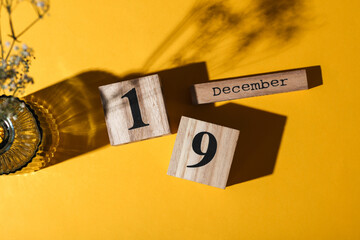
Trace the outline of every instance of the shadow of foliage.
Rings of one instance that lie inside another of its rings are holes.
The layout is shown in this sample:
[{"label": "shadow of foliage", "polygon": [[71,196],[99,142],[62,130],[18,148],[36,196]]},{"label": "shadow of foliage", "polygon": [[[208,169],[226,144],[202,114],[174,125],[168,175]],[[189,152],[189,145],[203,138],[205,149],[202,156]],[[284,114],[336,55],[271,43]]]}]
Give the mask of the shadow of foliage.
[{"label": "shadow of foliage", "polygon": [[[245,57],[253,51],[260,51],[264,52],[268,49],[273,48],[282,48],[289,44],[294,39],[298,38],[306,21],[304,0],[252,0],[246,5],[241,4],[237,1],[224,0],[226,1],[213,0],[211,1],[197,1],[190,11],[173,31],[166,38],[147,60],[143,68],[144,70],[176,67],[195,62],[206,61],[210,69],[226,71],[237,66],[244,61]],[[167,52],[171,52],[169,57]],[[185,40],[181,38],[185,36]]]},{"label": "shadow of foliage", "polygon": [[[26,96],[25,99],[32,107],[38,116],[44,133],[44,137],[38,154],[44,159],[44,167],[47,167],[110,144],[109,143],[106,126],[98,89],[99,86],[121,81],[124,79],[103,71],[89,71],[64,80],[56,84]],[[135,76],[129,76],[130,79]]]}]

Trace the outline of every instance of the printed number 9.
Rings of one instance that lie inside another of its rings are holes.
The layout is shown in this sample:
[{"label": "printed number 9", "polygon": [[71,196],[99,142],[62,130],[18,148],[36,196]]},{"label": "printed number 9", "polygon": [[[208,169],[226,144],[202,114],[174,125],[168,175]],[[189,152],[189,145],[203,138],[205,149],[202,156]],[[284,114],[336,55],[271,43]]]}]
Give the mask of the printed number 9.
[{"label": "printed number 9", "polygon": [[[196,135],[195,136],[192,143],[192,147],[194,152],[199,155],[203,155],[204,156],[199,163],[198,163],[194,165],[189,165],[186,167],[193,168],[201,167],[209,163],[214,157],[216,153],[217,147],[217,141],[213,134],[212,134],[208,132],[201,132]],[[205,153],[201,151],[201,146],[202,140],[204,135],[208,135],[209,139],[208,147]]]}]

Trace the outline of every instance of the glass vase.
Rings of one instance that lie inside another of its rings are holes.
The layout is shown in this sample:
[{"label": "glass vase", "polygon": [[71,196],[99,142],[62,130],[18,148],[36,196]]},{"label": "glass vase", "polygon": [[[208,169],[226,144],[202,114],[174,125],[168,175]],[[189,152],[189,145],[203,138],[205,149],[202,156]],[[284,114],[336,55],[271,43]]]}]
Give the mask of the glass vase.
[{"label": "glass vase", "polygon": [[[35,157],[42,139],[42,131],[39,122],[35,113],[30,106],[20,99],[10,96],[0,96],[0,107],[3,108],[0,115],[0,175],[13,173],[27,166],[32,160]],[[4,114],[4,110],[9,110]]]}]

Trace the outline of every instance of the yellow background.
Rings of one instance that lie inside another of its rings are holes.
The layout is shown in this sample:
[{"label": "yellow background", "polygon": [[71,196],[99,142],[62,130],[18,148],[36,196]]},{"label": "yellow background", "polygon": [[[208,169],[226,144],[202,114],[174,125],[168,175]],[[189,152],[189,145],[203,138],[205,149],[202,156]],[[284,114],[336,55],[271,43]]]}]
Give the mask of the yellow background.
[{"label": "yellow background", "polygon": [[[359,95],[360,82],[358,78],[359,66],[360,19],[357,15],[360,5],[359,1],[347,0],[340,1],[302,0],[274,1],[257,0],[223,3],[233,12],[244,13],[244,25],[223,32],[215,38],[221,46],[213,46],[204,52],[189,39],[205,34],[193,27],[191,22],[197,17],[190,17],[190,23],[183,22],[197,3],[193,0],[172,1],[156,0],[127,1],[119,0],[52,0],[50,13],[20,39],[35,49],[35,58],[31,71],[36,83],[27,89],[27,94],[42,89],[75,75],[92,70],[103,70],[121,77],[131,73],[142,72],[146,73],[182,65],[170,62],[173,54],[193,49],[200,49],[194,58],[189,58],[184,63],[206,61],[210,79],[216,79],[317,65],[322,67],[323,85],[309,90],[231,101],[245,106],[286,116],[287,119],[273,174],[230,186],[223,190],[166,175],[176,134],[117,147],[108,145],[31,174],[18,176],[0,176],[0,239],[9,239],[360,239],[360,202]],[[250,32],[259,26],[265,26],[249,46],[235,50],[229,42]],[[272,25],[259,21],[257,14],[265,14],[260,10],[273,4],[272,14],[284,16]],[[23,25],[31,9],[23,2],[14,18],[15,24]],[[291,20],[290,36],[278,36],[278,27],[289,25]],[[145,64],[155,50],[165,44],[169,45],[149,63]],[[170,34],[180,26],[184,26],[178,34]],[[289,2],[295,7],[284,13]],[[232,52],[238,57],[225,57]],[[173,36],[170,43],[163,42]]]}]

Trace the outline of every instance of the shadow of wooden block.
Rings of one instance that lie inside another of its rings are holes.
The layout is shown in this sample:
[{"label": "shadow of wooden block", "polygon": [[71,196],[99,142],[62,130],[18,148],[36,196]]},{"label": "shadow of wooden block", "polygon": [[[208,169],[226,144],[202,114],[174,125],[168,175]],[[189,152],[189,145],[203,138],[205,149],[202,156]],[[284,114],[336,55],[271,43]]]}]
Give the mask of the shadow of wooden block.
[{"label": "shadow of wooden block", "polygon": [[308,88],[310,89],[319,86],[323,84],[323,80],[322,76],[321,67],[319,66],[314,66],[305,68],[306,70],[307,77],[308,83]]},{"label": "shadow of wooden block", "polygon": [[192,105],[190,88],[194,84],[209,81],[207,73],[206,63],[200,62],[177,68],[162,71],[158,73],[161,79],[164,95],[165,103],[167,107],[169,120],[172,133],[177,133],[181,117],[184,116],[240,130],[241,133],[237,145],[231,168],[227,185],[228,186],[259,178],[264,176],[271,175],[274,171],[287,117],[282,115],[253,108],[238,104],[230,103],[217,107],[212,104]]}]

